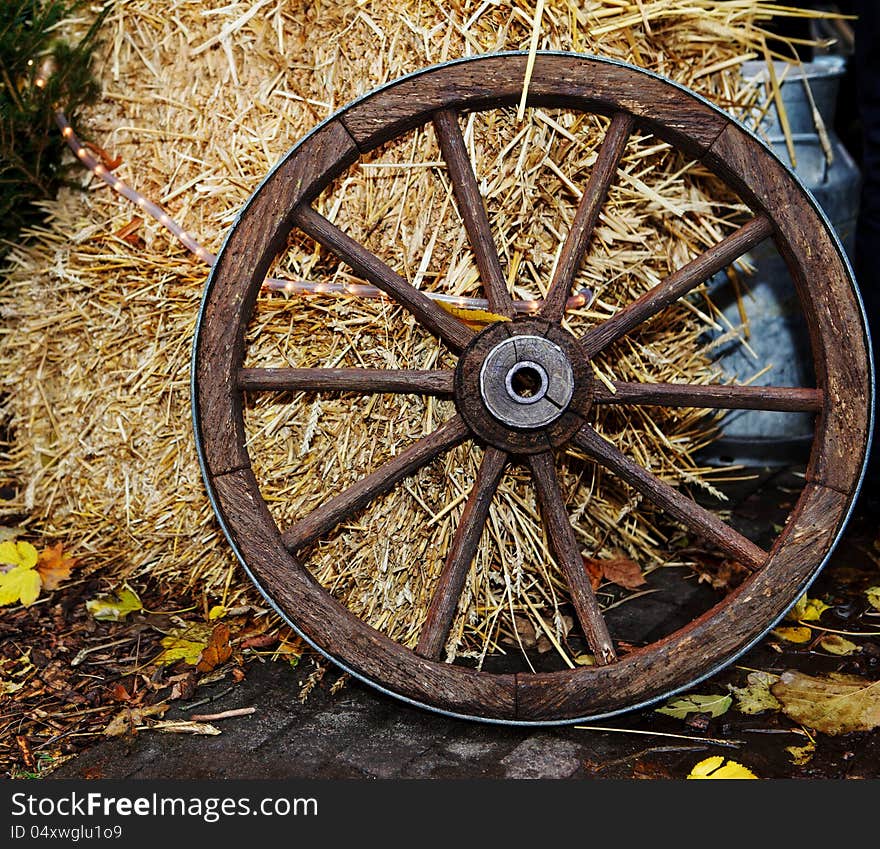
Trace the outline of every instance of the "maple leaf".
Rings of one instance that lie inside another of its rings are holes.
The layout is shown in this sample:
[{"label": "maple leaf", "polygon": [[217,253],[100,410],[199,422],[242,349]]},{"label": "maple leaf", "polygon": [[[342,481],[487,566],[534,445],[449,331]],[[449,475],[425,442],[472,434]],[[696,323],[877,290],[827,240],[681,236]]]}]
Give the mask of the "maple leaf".
[{"label": "maple leaf", "polygon": [[200,654],[196,668],[201,672],[209,672],[230,658],[232,653],[232,649],[229,642],[230,638],[230,629],[225,623],[219,623],[214,629],[208,642]]},{"label": "maple leaf", "polygon": [[42,586],[39,574],[35,570],[38,557],[37,551],[31,543],[8,540],[0,543],[0,602],[0,606],[20,603],[25,606],[32,604],[38,597]]},{"label": "maple leaf", "polygon": [[40,576],[43,590],[50,591],[56,589],[63,581],[70,577],[71,572],[78,562],[76,558],[64,555],[62,542],[58,542],[53,546],[47,548],[40,552],[35,569]]},{"label": "maple leaf", "polygon": [[692,769],[686,779],[757,779],[756,775],[747,768],[737,762],[730,760],[726,762],[723,756],[713,756],[697,763]]},{"label": "maple leaf", "polygon": [[858,676],[831,673],[823,677],[814,677],[795,671],[786,671],[771,688],[772,694],[779,700],[786,715],[798,723],[833,736],[854,731],[868,731],[880,726],[880,681],[872,682]]},{"label": "maple leaf", "polygon": [[97,621],[123,621],[128,614],[142,610],[143,605],[136,592],[126,585],[114,595],[101,596],[86,602],[86,608]]},{"label": "maple leaf", "polygon": [[656,710],[656,712],[684,720],[689,713],[703,713],[715,717],[722,715],[727,711],[732,703],[732,696],[708,695],[689,695],[684,697],[671,700],[662,708]]},{"label": "maple leaf", "polygon": [[737,709],[744,714],[751,715],[759,714],[767,710],[780,710],[781,706],[779,702],[770,691],[770,686],[779,680],[779,676],[766,672],[751,672],[747,677],[747,686],[740,688],[731,685],[730,689],[737,701]]}]

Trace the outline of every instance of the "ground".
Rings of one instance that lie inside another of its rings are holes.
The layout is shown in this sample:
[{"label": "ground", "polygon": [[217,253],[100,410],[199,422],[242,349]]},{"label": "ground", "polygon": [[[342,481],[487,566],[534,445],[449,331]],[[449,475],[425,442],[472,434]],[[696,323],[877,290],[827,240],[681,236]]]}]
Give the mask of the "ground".
[{"label": "ground", "polygon": [[[721,715],[695,711],[681,717],[659,714],[662,703],[620,716],[586,724],[549,727],[509,727],[450,718],[410,706],[340,674],[331,664],[322,671],[308,650],[294,667],[288,660],[270,660],[271,652],[237,653],[207,674],[196,674],[185,661],[159,668],[144,663],[161,649],[155,623],[99,623],[86,614],[82,601],[96,589],[86,580],[65,593],[57,591],[47,603],[5,612],[0,622],[7,660],[28,644],[40,689],[27,698],[6,697],[0,705],[0,721],[8,774],[18,777],[45,775],[54,778],[525,778],[623,778],[674,779],[686,777],[695,764],[715,755],[736,761],[761,778],[880,778],[880,730],[822,734],[775,709],[747,715],[737,697]],[[861,504],[830,561],[808,593],[828,605],[819,619],[807,622],[808,640],[797,644],[771,634],[734,664],[687,692],[721,699],[746,686],[748,674],[759,671],[777,675],[795,669],[818,678],[836,672],[860,677],[870,691],[880,672],[880,612],[866,601],[865,589],[879,584],[876,521],[866,505]],[[741,530],[762,531],[782,516],[774,512],[795,481],[790,470],[764,470],[753,483],[741,486],[735,521]],[[705,586],[661,571],[651,574],[658,603],[677,605],[683,614]],[[856,644],[858,649],[840,656],[827,648],[829,636]],[[154,703],[169,705],[163,716],[137,713]],[[117,736],[107,737],[107,726],[117,717]],[[31,628],[33,644],[21,631]]]}]

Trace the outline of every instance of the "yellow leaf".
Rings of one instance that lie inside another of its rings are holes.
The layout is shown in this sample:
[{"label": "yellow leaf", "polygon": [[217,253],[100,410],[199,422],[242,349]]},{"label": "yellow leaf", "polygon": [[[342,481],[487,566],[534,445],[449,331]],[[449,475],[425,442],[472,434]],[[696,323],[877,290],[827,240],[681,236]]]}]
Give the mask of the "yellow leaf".
[{"label": "yellow leaf", "polygon": [[785,748],[791,755],[793,764],[799,766],[806,765],[811,759],[816,750],[816,746],[814,742],[809,742],[802,747],[790,746]]},{"label": "yellow leaf", "polygon": [[581,666],[593,666],[596,662],[594,655],[587,653],[577,655],[573,659],[575,664]]},{"label": "yellow leaf", "polygon": [[156,663],[162,665],[169,665],[181,659],[191,665],[196,665],[199,661],[201,655],[206,646],[206,642],[195,641],[173,636],[165,636],[160,642],[164,650],[156,659]]},{"label": "yellow leaf", "polygon": [[786,619],[797,621],[818,621],[825,610],[829,609],[830,606],[818,599],[811,599],[804,595],[797,602],[786,615]]},{"label": "yellow leaf", "polygon": [[211,622],[216,619],[225,617],[227,614],[227,610],[225,606],[221,605],[215,605],[209,610],[208,614],[208,618]]},{"label": "yellow leaf", "polygon": [[836,634],[829,634],[822,637],[819,644],[822,648],[832,654],[844,656],[852,654],[861,650],[860,646]]},{"label": "yellow leaf", "polygon": [[865,592],[868,600],[872,607],[880,611],[880,586],[874,586],[868,588]]},{"label": "yellow leaf", "polygon": [[772,684],[779,680],[779,676],[765,672],[759,671],[750,673],[747,677],[747,686],[742,688],[734,687],[730,688],[737,700],[737,709],[744,714],[751,715],[759,714],[766,710],[779,710],[782,706],[772,694],[769,689]]},{"label": "yellow leaf", "polygon": [[14,567],[21,566],[27,569],[33,569],[37,562],[38,554],[36,548],[28,542],[16,542],[8,540],[0,543],[0,564],[10,565]]},{"label": "yellow leaf", "polygon": [[671,700],[663,708],[657,709],[655,712],[681,719],[685,719],[689,713],[705,713],[712,717],[720,716],[728,710],[732,702],[731,695],[700,695],[694,694]]},{"label": "yellow leaf", "polygon": [[880,681],[872,682],[861,677],[835,673],[814,677],[795,671],[786,671],[771,688],[773,695],[781,702],[784,713],[795,722],[830,735],[835,735],[857,731],[869,731],[880,726]]},{"label": "yellow leaf", "polygon": [[126,585],[114,596],[106,595],[86,602],[87,609],[96,620],[103,621],[123,621],[129,613],[143,610],[143,605],[137,594]]},{"label": "yellow leaf", "polygon": [[500,321],[510,321],[511,319],[505,316],[499,315],[486,310],[458,307],[443,301],[435,302],[444,310],[473,328],[478,329]]},{"label": "yellow leaf", "polygon": [[809,627],[803,626],[796,626],[794,627],[781,627],[773,629],[772,634],[786,641],[799,644],[808,642],[812,636],[812,632]]},{"label": "yellow leaf", "polygon": [[734,761],[727,761],[725,764],[723,756],[713,756],[697,763],[686,778],[691,779],[757,779],[757,776],[744,766]]},{"label": "yellow leaf", "polygon": [[28,606],[34,602],[39,595],[41,584],[40,577],[32,567],[22,566],[17,566],[0,575],[0,606],[19,603]]}]

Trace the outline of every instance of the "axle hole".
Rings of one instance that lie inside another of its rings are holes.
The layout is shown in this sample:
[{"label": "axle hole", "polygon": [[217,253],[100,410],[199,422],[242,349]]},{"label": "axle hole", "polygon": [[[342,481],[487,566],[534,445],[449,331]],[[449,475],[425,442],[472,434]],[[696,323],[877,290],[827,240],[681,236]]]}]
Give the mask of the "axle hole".
[{"label": "axle hole", "polygon": [[511,385],[514,392],[521,398],[532,398],[541,390],[543,381],[541,375],[535,367],[525,365],[515,371],[511,379]]}]

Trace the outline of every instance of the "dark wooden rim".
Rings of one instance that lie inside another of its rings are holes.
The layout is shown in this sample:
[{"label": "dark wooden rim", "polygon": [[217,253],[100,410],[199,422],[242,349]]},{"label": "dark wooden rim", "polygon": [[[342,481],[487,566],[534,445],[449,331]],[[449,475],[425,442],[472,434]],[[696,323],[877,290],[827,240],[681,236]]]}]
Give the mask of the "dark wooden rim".
[{"label": "dark wooden rim", "polygon": [[[589,357],[771,235],[789,265],[809,328],[817,378],[816,389],[727,392],[718,388],[619,384],[620,391],[641,402],[817,411],[817,420],[806,486],[773,550],[766,553],[629,460],[585,425],[572,441],[581,450],[754,570],[749,579],[703,616],[660,641],[618,658],[588,584],[573,566],[578,555],[549,452],[529,456],[545,524],[568,582],[576,612],[601,665],[555,673],[504,675],[481,673],[435,660],[453,595],[476,545],[473,529],[486,512],[507,458],[504,451],[488,449],[428,616],[429,628],[415,651],[406,650],[353,616],[316,583],[290,548],[308,544],[378,492],[470,436],[459,415],[381,469],[382,480],[361,482],[281,534],[263,501],[245,448],[242,388],[308,386],[307,370],[242,370],[245,328],[267,269],[295,225],[325,244],[360,275],[383,287],[452,350],[463,351],[473,334],[311,208],[310,201],[359,156],[400,133],[433,120],[492,309],[503,314],[507,308],[495,251],[469,167],[464,166],[456,112],[516,104],[525,74],[526,54],[484,55],[428,69],[381,88],[340,111],[293,148],[256,191],[229,232],[208,282],[196,332],[193,356],[193,408],[197,447],[208,492],[226,535],[253,580],[282,616],[314,646],[358,677],[386,692],[435,710],[490,721],[543,724],[597,718],[647,704],[698,681],[735,659],[776,623],[823,566],[846,521],[863,473],[871,426],[873,378],[863,310],[840,244],[810,195],[770,150],[729,116],[680,86],[632,66],[576,54],[538,53],[531,78],[529,103],[604,113],[613,117],[541,312],[557,322],[629,133],[638,124],[701,160],[738,192],[756,215],[750,222],[580,339]],[[341,386],[384,387],[449,394],[450,373],[343,374]]]}]

